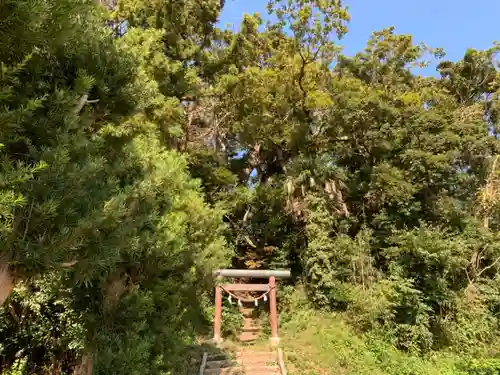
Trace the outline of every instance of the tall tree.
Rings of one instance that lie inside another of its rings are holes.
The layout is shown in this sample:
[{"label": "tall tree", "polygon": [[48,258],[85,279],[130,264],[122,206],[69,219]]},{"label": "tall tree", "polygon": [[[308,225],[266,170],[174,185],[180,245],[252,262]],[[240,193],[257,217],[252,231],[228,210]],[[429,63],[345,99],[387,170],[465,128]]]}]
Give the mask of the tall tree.
[{"label": "tall tree", "polygon": [[[175,123],[168,129],[168,119],[175,119],[179,110],[175,97],[168,100],[146,66],[160,37],[153,33],[116,39],[105,24],[104,11],[92,1],[58,1],[15,1],[2,6],[2,18],[12,30],[35,29],[20,40],[5,32],[1,38],[10,48],[2,49],[2,109],[0,201],[1,245],[0,285],[2,304],[17,283],[18,287],[1,312],[0,336],[11,335],[0,348],[2,368],[10,366],[20,353],[28,360],[27,371],[73,371],[77,373],[135,373],[143,369],[143,362],[153,363],[148,373],[159,373],[174,365],[161,359],[189,337],[194,337],[196,325],[190,323],[205,319],[205,307],[199,304],[210,280],[211,270],[225,262],[226,247],[223,237],[222,211],[205,205],[197,183],[189,175],[184,157],[166,148],[164,133],[175,133]],[[60,342],[51,341],[51,326],[41,325],[38,335],[21,323],[29,315],[35,323],[50,320],[62,331],[70,322],[75,331],[64,334]],[[63,345],[77,342],[77,350],[67,353],[65,370],[58,367],[58,352],[68,350]],[[39,309],[28,303],[31,289],[46,305]],[[147,57],[137,55],[149,47],[140,44],[150,39],[152,49]],[[67,310],[67,318],[62,316],[59,306]]]}]

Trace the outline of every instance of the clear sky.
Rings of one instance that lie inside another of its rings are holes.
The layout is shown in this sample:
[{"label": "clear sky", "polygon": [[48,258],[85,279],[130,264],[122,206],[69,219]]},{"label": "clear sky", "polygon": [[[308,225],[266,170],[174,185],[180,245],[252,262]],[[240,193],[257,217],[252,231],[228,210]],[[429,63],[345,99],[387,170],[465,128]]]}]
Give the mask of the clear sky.
[{"label": "clear sky", "polygon": [[[395,26],[397,33],[412,34],[416,43],[423,42],[432,47],[442,47],[447,54],[446,59],[455,60],[460,59],[467,48],[484,49],[490,47],[495,40],[500,40],[500,0],[343,0],[349,8],[351,16],[351,22],[349,26],[349,33],[340,42],[344,47],[344,54],[351,55],[363,49],[372,32],[390,26]],[[236,26],[240,23],[244,13],[260,12],[263,16],[267,14],[265,7],[268,0],[226,0],[226,4],[220,19],[221,24],[231,23]],[[434,74],[430,70],[426,74]]]}]

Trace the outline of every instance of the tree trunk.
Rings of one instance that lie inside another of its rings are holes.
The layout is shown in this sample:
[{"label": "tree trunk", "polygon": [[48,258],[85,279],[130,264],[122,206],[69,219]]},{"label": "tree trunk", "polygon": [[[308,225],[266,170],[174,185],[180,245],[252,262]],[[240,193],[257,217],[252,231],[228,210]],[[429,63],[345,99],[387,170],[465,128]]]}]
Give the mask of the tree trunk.
[{"label": "tree trunk", "polygon": [[93,369],[93,356],[90,354],[85,354],[82,358],[80,362],[73,370],[73,375],[92,375]]},{"label": "tree trunk", "polygon": [[0,262],[0,307],[11,293],[14,287],[14,278],[10,270],[9,271],[8,263],[5,259],[1,259]]}]

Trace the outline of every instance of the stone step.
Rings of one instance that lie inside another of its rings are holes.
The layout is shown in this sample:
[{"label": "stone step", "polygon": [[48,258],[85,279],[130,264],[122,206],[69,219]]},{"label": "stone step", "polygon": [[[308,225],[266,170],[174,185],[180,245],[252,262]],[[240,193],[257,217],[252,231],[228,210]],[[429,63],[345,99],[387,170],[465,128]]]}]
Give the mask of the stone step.
[{"label": "stone step", "polygon": [[278,357],[277,356],[276,352],[272,351],[264,351],[244,350],[240,350],[235,353],[235,354],[237,358],[250,356],[252,357],[256,356],[261,357],[267,357],[276,359]]},{"label": "stone step", "polygon": [[241,367],[246,369],[251,368],[264,368],[271,369],[276,368],[279,366],[275,361],[258,358],[253,358],[255,359],[240,361],[242,360],[236,361],[227,360],[221,361],[211,361],[207,362],[205,369],[216,369],[233,368],[237,368]]},{"label": "stone step", "polygon": [[258,333],[262,331],[263,330],[259,327],[256,327],[252,328],[243,328],[239,331],[242,333],[247,332],[254,333]]},{"label": "stone step", "polygon": [[249,321],[244,321],[243,326],[243,328],[249,327],[248,328],[260,327],[261,325],[253,320],[247,320]]},{"label": "stone step", "polygon": [[252,357],[248,357],[250,358],[239,359],[238,358],[237,363],[241,363],[247,365],[257,365],[255,364],[264,365],[273,365],[277,364],[277,361],[273,358],[266,358]]},{"label": "stone step", "polygon": [[261,328],[259,327],[248,327],[250,328],[242,327],[244,328],[240,331],[243,332],[260,332],[261,330]]},{"label": "stone step", "polygon": [[243,325],[255,325],[255,326],[259,325],[256,319],[250,318],[245,318],[243,321]]},{"label": "stone step", "polygon": [[215,360],[207,361],[206,366],[207,369],[215,368],[219,368],[234,367],[234,366],[238,367],[241,362],[242,361],[226,359],[224,360]]},{"label": "stone step", "polygon": [[244,332],[239,336],[239,340],[242,342],[246,343],[255,341],[259,339],[260,335],[257,333],[248,332]]},{"label": "stone step", "polygon": [[232,367],[236,366],[237,367],[242,365],[247,366],[277,366],[277,361],[273,358],[263,357],[254,356],[256,357],[239,358],[235,360],[226,359],[222,360],[215,360],[207,361],[206,368],[219,368]]},{"label": "stone step", "polygon": [[276,366],[245,366],[243,367],[247,375],[252,374],[259,372],[275,374],[273,373],[279,373],[280,369],[278,365],[274,365]]},{"label": "stone step", "polygon": [[250,371],[248,370],[245,371],[240,368],[228,368],[224,369],[211,369],[210,372],[205,371],[204,375],[279,375],[281,374],[280,370],[272,369],[260,369]]},{"label": "stone step", "polygon": [[281,375],[281,370],[277,362],[279,357],[275,351],[258,351],[242,348],[240,350],[230,356],[223,354],[211,354],[205,368],[204,375]]},{"label": "stone step", "polygon": [[246,375],[245,371],[240,367],[232,367],[228,368],[219,368],[205,369],[204,374],[205,375]]},{"label": "stone step", "polygon": [[219,368],[215,368],[205,369],[204,375],[257,375],[264,374],[268,375],[275,374],[280,374],[281,372],[280,368],[276,365],[277,366],[255,366],[235,367]]}]

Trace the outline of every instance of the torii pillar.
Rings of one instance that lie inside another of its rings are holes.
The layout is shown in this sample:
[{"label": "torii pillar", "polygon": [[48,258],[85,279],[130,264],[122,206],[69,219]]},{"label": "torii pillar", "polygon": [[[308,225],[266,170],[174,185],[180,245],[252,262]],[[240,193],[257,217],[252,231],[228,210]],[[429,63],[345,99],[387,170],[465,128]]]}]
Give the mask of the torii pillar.
[{"label": "torii pillar", "polygon": [[215,305],[214,328],[214,334],[213,338],[216,343],[222,342],[221,333],[222,307],[222,295],[223,289],[230,291],[260,291],[269,292],[270,323],[271,329],[271,336],[270,341],[271,345],[275,346],[279,345],[277,305],[276,300],[277,295],[276,290],[276,278],[289,278],[291,274],[289,270],[258,270],[226,269],[214,270],[214,275],[218,277],[239,278],[268,278],[268,284],[227,284],[223,286],[217,285],[215,292]]}]

